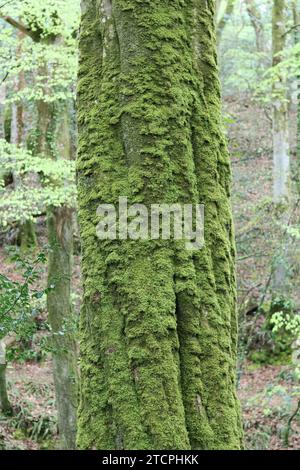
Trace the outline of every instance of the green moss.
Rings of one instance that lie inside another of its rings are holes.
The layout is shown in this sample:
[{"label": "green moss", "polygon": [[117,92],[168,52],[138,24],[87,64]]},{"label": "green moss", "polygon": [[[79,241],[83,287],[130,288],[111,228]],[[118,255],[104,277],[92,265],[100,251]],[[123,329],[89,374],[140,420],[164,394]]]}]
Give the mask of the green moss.
[{"label": "green moss", "polygon": [[[78,98],[79,150],[77,164],[80,220],[83,254],[82,261],[84,296],[81,318],[81,401],[79,411],[78,444],[80,448],[118,449],[239,449],[242,444],[241,422],[235,387],[236,335],[234,248],[229,196],[230,178],[229,160],[220,123],[220,97],[213,26],[214,2],[197,0],[190,5],[181,0],[141,2],[137,0],[106,2],[100,10],[91,0],[85,0],[81,29]],[[127,196],[129,203],[142,202],[147,206],[153,203],[205,203],[206,247],[195,253],[187,252],[179,241],[99,241],[96,236],[97,208],[101,202],[117,204],[119,196]]]}]

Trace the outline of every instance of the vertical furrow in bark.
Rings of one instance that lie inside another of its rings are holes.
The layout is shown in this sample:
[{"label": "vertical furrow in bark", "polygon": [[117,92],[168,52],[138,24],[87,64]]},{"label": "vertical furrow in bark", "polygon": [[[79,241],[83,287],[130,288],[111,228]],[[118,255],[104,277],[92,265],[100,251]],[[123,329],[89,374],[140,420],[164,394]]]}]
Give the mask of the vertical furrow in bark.
[{"label": "vertical furrow in bark", "polygon": [[[186,292],[179,295],[180,335],[182,355],[182,368],[188,377],[182,376],[186,386],[183,392],[186,399],[186,415],[193,448],[239,448],[241,444],[241,430],[239,406],[235,394],[237,323],[235,304],[236,297],[235,286],[234,248],[233,233],[229,198],[231,181],[229,159],[222,131],[220,116],[220,88],[216,60],[215,34],[213,25],[214,17],[214,2],[195,1],[193,11],[189,19],[193,38],[194,64],[199,79],[196,85],[195,105],[193,117],[191,121],[193,148],[199,195],[199,201],[205,205],[205,238],[206,246],[194,255],[194,269],[190,268],[190,281],[196,284],[194,299]],[[199,317],[192,322],[192,311],[197,312],[198,305]]]},{"label": "vertical furrow in bark", "polygon": [[[214,97],[209,87],[210,76],[206,78],[206,88],[199,80],[200,66],[196,66],[197,55],[193,47],[191,17],[197,22],[204,7],[213,15],[212,2],[195,2],[194,8],[187,2],[120,0],[94,2],[85,0],[83,7],[80,48],[81,52],[78,89],[79,127],[79,150],[77,164],[81,232],[83,251],[84,298],[81,319],[81,403],[79,411],[79,444],[80,448],[171,449],[239,447],[239,428],[234,390],[234,348],[232,344],[237,332],[231,333],[235,318],[232,308],[234,303],[234,272],[230,237],[231,221],[228,203],[229,171],[228,157],[220,132],[220,122],[210,113],[219,112],[219,92]],[[186,250],[183,243],[170,240],[114,240],[99,241],[96,236],[97,208],[100,203],[118,204],[118,196],[127,196],[128,204],[143,203],[149,210],[151,203],[209,203],[208,235],[212,238],[204,251],[194,254]],[[215,52],[209,62],[215,80]],[[212,255],[212,245],[218,241],[216,256]],[[207,33],[205,28],[198,34],[211,34],[211,24]],[[222,219],[213,224],[214,217]]]}]

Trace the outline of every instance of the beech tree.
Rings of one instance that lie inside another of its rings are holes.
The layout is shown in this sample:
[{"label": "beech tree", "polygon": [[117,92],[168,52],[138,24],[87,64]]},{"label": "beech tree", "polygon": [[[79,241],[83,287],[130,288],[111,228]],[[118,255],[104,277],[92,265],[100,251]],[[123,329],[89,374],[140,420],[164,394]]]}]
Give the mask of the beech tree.
[{"label": "beech tree", "polygon": [[[72,129],[70,112],[72,105],[72,98],[69,91],[70,78],[61,67],[63,63],[70,74],[73,69],[69,51],[72,47],[75,35],[76,19],[69,14],[70,18],[67,22],[65,14],[60,17],[59,12],[63,12],[60,2],[49,2],[46,7],[38,2],[25,1],[20,7],[20,20],[0,12],[0,17],[17,30],[21,36],[29,37],[36,49],[37,63],[37,75],[35,90],[32,94],[36,108],[36,124],[31,140],[32,153],[36,158],[36,170],[38,165],[38,159],[44,159],[53,163],[54,168],[61,160],[72,161],[74,153],[74,144],[72,140]],[[48,318],[51,329],[51,339],[54,383],[55,387],[59,434],[61,448],[70,449],[75,448],[76,438],[77,383],[77,348],[75,336],[76,321],[72,307],[71,296],[72,263],[73,251],[73,202],[70,197],[72,187],[62,171],[63,165],[57,172],[53,171],[46,182],[54,198],[46,204],[49,250],[48,265],[48,279],[47,304]],[[13,146],[11,152],[16,153],[17,145],[21,143],[22,108],[20,104],[13,112],[12,141]],[[57,187],[63,195],[62,201],[55,193]],[[25,84],[20,84],[22,69],[17,81],[18,89]],[[64,56],[56,50],[64,45]],[[61,76],[55,72],[60,67]],[[76,49],[72,48],[72,55],[75,55]]]},{"label": "beech tree", "polygon": [[274,203],[280,203],[287,199],[289,195],[289,174],[290,170],[289,153],[288,111],[285,76],[280,71],[278,65],[283,61],[283,53],[286,42],[286,28],[285,24],[286,16],[286,7],[285,0],[274,0],[272,14],[272,35],[273,57],[273,67],[277,67],[279,72],[273,86],[273,154],[274,170],[273,193]]},{"label": "beech tree", "polygon": [[[216,44],[214,26],[215,0],[180,1],[84,0],[82,6],[78,95],[79,153],[77,162],[80,222],[82,239],[84,296],[81,317],[81,400],[79,409],[78,444],[80,448],[114,449],[239,449],[243,445],[239,406],[236,396],[236,352],[237,334],[234,239],[230,203],[230,165],[220,117],[220,89],[216,59]],[[138,202],[149,206],[153,203],[203,203],[205,207],[205,246],[200,250],[187,251],[181,240],[99,240],[96,234],[97,208],[100,203],[117,204],[119,196],[127,196],[130,203]]]}]

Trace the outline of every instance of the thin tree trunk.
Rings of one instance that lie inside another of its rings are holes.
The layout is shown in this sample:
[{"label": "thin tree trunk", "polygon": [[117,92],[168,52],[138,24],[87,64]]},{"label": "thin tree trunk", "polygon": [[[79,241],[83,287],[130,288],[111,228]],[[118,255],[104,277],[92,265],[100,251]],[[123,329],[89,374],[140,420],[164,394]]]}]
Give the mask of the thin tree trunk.
[{"label": "thin tree trunk", "polygon": [[76,440],[77,382],[77,363],[76,346],[74,333],[75,321],[72,309],[70,295],[72,267],[73,237],[72,210],[64,206],[60,208],[49,208],[47,217],[48,237],[50,248],[48,270],[48,285],[55,285],[54,289],[47,294],[47,305],[49,322],[51,326],[53,338],[53,367],[58,415],[58,426],[63,449],[74,449]]},{"label": "thin tree trunk", "polygon": [[[24,120],[24,107],[22,101],[18,101],[12,104],[11,133],[11,143],[19,147],[20,146],[24,145],[25,141]],[[36,247],[37,241],[34,224],[32,220],[22,220],[19,225],[19,231],[18,242],[23,253]],[[17,76],[15,80],[15,92],[16,94],[22,91],[25,85],[25,76],[22,70]],[[26,183],[27,181],[22,181],[20,175],[14,172],[13,176],[14,186],[16,189]],[[22,41],[25,35],[21,32],[18,32],[18,45],[16,53],[18,58],[21,54],[22,48]],[[25,180],[29,177],[25,176]]]},{"label": "thin tree trunk", "polygon": [[5,104],[6,92],[6,88],[5,83],[1,83],[3,84],[0,84],[0,139],[5,139]]},{"label": "thin tree trunk", "polygon": [[[290,168],[289,155],[288,111],[286,96],[286,85],[284,77],[279,73],[276,81],[273,86],[273,166],[274,176],[273,191],[274,203],[280,203],[286,201],[289,195],[289,172]],[[285,26],[285,12],[286,6],[284,0],[274,0],[273,8],[272,25],[273,55],[273,66],[279,65],[283,58],[282,54],[284,50],[286,41]]]},{"label": "thin tree trunk", "polygon": [[[300,71],[296,78],[297,80],[297,121],[296,150],[297,164],[296,171],[296,175],[297,181],[296,181],[299,194],[300,194]],[[292,5],[293,9],[294,31],[294,41],[295,45],[300,44],[300,9],[299,0],[294,0]],[[300,60],[300,52],[297,59]]]},{"label": "thin tree trunk", "polygon": [[[221,39],[222,34],[224,29],[234,10],[236,0],[226,0],[226,6],[223,14],[218,18],[217,19],[217,44],[219,44]],[[219,8],[221,8],[221,1],[219,4]]]},{"label": "thin tree trunk", "polygon": [[8,414],[6,413],[11,413],[12,409],[12,407],[8,397],[6,381],[6,349],[5,344],[3,340],[0,340],[0,409],[1,409],[3,413]]},{"label": "thin tree trunk", "polygon": [[246,6],[251,23],[255,32],[256,44],[257,53],[258,52],[263,52],[265,48],[265,42],[263,22],[260,11],[255,3],[255,0],[245,0],[246,4]]},{"label": "thin tree trunk", "polygon": [[[58,425],[62,449],[74,449],[76,444],[77,383],[77,354],[74,330],[74,316],[72,311],[70,295],[71,291],[72,265],[73,246],[72,209],[64,205],[60,207],[47,207],[47,216],[48,237],[50,248],[48,266],[48,286],[54,285],[54,289],[49,291],[47,295],[47,307],[53,338],[53,369],[58,417]],[[37,105],[38,111],[38,136],[36,148],[36,152],[56,159],[58,151],[61,158],[71,158],[72,154],[71,148],[70,129],[65,109],[61,114],[56,105],[45,100],[40,100]],[[45,87],[47,82],[48,72],[46,63],[40,73],[45,77]]]},{"label": "thin tree trunk", "polygon": [[[287,204],[289,195],[290,161],[289,154],[288,104],[287,103],[286,82],[284,77],[279,71],[273,86],[273,187],[273,199],[275,204]],[[272,14],[272,44],[273,66],[278,66],[283,59],[283,53],[286,41],[285,27],[286,9],[285,0],[274,0]],[[284,298],[287,274],[287,263],[286,246],[283,244],[275,262],[273,287],[275,296],[280,295]],[[285,209],[280,216],[280,222],[282,225],[286,224],[287,211]]]},{"label": "thin tree trunk", "polygon": [[[83,260],[82,265],[84,292],[80,331],[81,347],[81,398],[79,410],[78,445],[85,449],[238,449],[242,446],[240,413],[235,391],[237,329],[233,231],[229,199],[230,185],[230,165],[220,118],[220,90],[216,61],[216,46],[214,26],[215,1],[209,0],[163,2],[154,0],[145,4],[137,0],[105,0],[99,10],[93,0],[83,0],[78,95],[79,151],[77,166]],[[128,203],[139,202],[150,208],[151,203],[204,203],[206,247],[195,252],[186,251],[183,244],[168,240],[107,240],[102,242],[96,237],[97,208],[100,203],[118,204],[119,196],[128,196]]]}]

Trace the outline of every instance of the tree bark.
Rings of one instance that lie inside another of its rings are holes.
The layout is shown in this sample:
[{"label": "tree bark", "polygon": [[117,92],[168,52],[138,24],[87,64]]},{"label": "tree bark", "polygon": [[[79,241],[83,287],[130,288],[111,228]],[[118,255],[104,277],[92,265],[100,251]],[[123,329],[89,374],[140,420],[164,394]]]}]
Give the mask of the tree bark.
[{"label": "tree bark", "polygon": [[[80,330],[81,348],[81,399],[79,409],[78,446],[86,449],[239,449],[242,445],[240,413],[235,391],[237,330],[235,272],[234,263],[235,253],[230,203],[230,165],[220,118],[220,89],[216,61],[216,45],[214,25],[215,0],[198,0],[187,2],[107,0],[99,2],[84,0],[82,6],[78,95],[79,151],[77,162],[79,209],[82,243],[82,267],[84,291]],[[100,203],[118,204],[119,196],[128,196],[128,203],[139,202],[150,208],[151,203],[204,203],[206,246],[198,251],[186,251],[184,243],[168,240],[111,240],[101,241],[96,237],[97,208]]]},{"label": "tree bark", "polygon": [[[47,295],[47,306],[49,322],[52,330],[53,348],[53,370],[58,418],[58,426],[62,449],[74,449],[76,445],[77,386],[77,352],[74,329],[75,322],[70,299],[71,289],[73,245],[73,210],[66,205],[60,207],[47,207],[47,216],[48,238],[50,248],[48,263],[48,286],[55,286]],[[37,104],[38,113],[37,126],[37,139],[35,149],[37,153],[54,159],[59,158],[72,158],[72,148],[70,136],[70,130],[66,107],[58,105],[41,99]],[[45,63],[41,75],[45,77],[45,86],[47,86],[48,69]]]},{"label": "tree bark", "polygon": [[6,373],[6,348],[4,340],[0,340],[0,409],[1,409],[3,413],[7,414],[12,412],[12,406],[9,400],[8,393],[7,394]]},{"label": "tree bark", "polygon": [[[24,107],[22,101],[17,101],[12,104],[11,131],[11,143],[19,147],[25,144],[24,115]],[[35,248],[37,245],[37,239],[34,224],[32,220],[22,220],[19,225],[18,243],[22,252],[24,253]],[[16,94],[22,91],[25,86],[25,76],[23,70],[16,76],[15,81],[14,90]],[[16,54],[19,59],[22,51],[22,42],[24,38],[24,34],[19,31],[17,35],[18,37],[18,44]],[[26,184],[26,181],[22,181],[20,175],[14,172],[13,176],[14,186],[16,188],[23,184]],[[25,176],[25,180],[31,176]]]},{"label": "tree bark", "polygon": [[[225,10],[223,14],[217,23],[217,42],[219,45],[223,31],[228,21],[234,10],[234,8],[236,1],[234,0],[226,0],[226,5]],[[220,3],[219,4],[221,7]]]},{"label": "tree bark", "polygon": [[[297,124],[296,147],[297,169],[297,173],[296,175],[297,181],[296,180],[298,191],[300,195],[300,71],[296,77],[297,81]],[[294,31],[294,41],[295,45],[300,44],[300,6],[298,0],[294,0],[292,6],[293,11]],[[297,59],[300,61],[300,54],[299,52]]]},{"label": "tree bark", "polygon": [[245,0],[248,13],[251,23],[255,32],[257,53],[258,52],[263,52],[265,47],[264,29],[261,14],[254,0]]},{"label": "tree bark", "polygon": [[64,206],[60,208],[48,208],[47,220],[48,232],[48,239],[50,247],[48,266],[48,285],[54,285],[54,289],[47,294],[47,302],[48,316],[52,332],[53,360],[53,368],[58,416],[58,427],[61,440],[61,448],[66,449],[75,449],[76,439],[77,382],[77,359],[74,329],[76,324],[72,309],[70,297],[72,266],[73,238],[72,210]]},{"label": "tree bark", "polygon": [[[277,78],[273,86],[273,170],[274,174],[273,187],[273,195],[275,203],[280,203],[285,201],[289,195],[289,173],[290,169],[289,154],[288,110],[286,92],[286,83],[283,75],[279,72]],[[273,54],[273,66],[279,65],[283,58],[282,54],[284,50],[286,41],[285,26],[285,14],[286,6],[284,0],[274,0],[272,18],[272,32]]]}]

